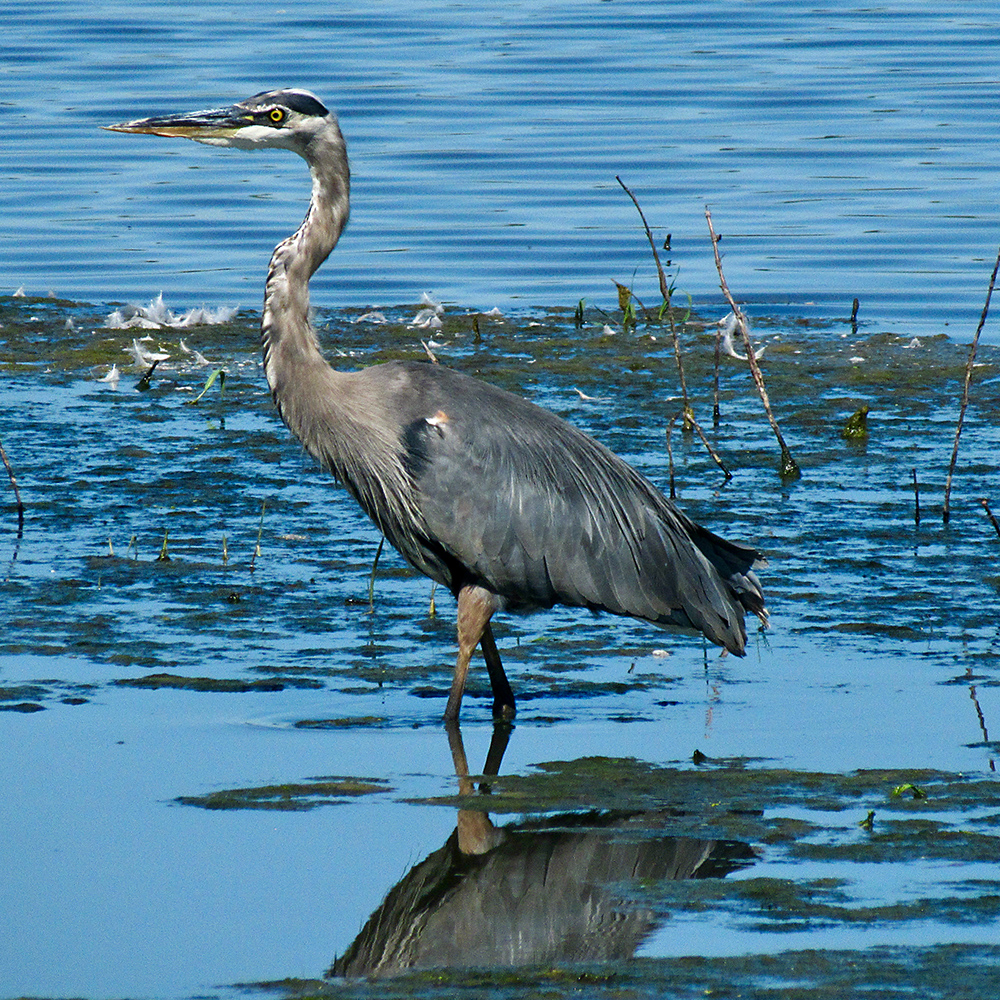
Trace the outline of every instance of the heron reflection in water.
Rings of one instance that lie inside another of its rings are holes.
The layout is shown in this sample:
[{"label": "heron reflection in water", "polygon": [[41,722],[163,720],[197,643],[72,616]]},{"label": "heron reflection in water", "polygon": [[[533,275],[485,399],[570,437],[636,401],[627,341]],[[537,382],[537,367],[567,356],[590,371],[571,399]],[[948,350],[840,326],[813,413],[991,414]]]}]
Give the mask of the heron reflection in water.
[{"label": "heron reflection in water", "polygon": [[[476,795],[457,725],[447,727],[461,797],[469,798],[469,806],[458,810],[456,829],[443,846],[412,868],[388,893],[351,945],[334,962],[327,975],[338,977],[390,977],[418,970],[542,966],[630,959],[663,919],[663,912],[629,899],[629,886],[687,879],[718,878],[754,863],[758,855],[743,841],[668,836],[663,831],[675,817],[668,812],[614,812],[556,815],[503,827],[495,826],[484,809],[489,797]],[[496,725],[484,771],[486,780],[497,775],[511,727]]]},{"label": "heron reflection in water", "polygon": [[388,540],[413,567],[449,589],[457,600],[458,654],[444,718],[457,720],[472,653],[480,646],[491,681],[494,717],[513,718],[516,703],[491,631],[491,617],[500,608],[529,609],[564,604],[643,619],[661,626],[694,629],[736,655],[745,655],[745,612],[753,612],[766,624],[765,602],[753,567],[761,557],[755,549],[727,541],[693,522],[647,480],[605,447],[551,413],[517,396],[439,365],[397,360],[352,372],[336,371],[326,362],[309,321],[309,280],[337,243],[349,215],[349,167],[344,140],[336,118],[313,93],[297,89],[266,91],[225,109],[141,119],[110,126],[113,131],[184,137],[216,146],[289,149],[306,159],[312,178],[312,197],[302,226],[274,249],[266,280],[261,332],[265,375],[280,417],[308,451],[339,479]]}]

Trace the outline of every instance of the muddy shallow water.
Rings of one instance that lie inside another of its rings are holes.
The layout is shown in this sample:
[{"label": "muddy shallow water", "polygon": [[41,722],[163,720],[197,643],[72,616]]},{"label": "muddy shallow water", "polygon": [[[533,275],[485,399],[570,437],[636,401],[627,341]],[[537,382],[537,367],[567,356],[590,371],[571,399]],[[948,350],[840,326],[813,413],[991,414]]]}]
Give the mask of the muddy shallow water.
[{"label": "muddy shallow water", "polygon": [[[747,658],[722,657],[695,638],[570,609],[497,619],[497,638],[521,707],[500,764],[486,764],[494,734],[485,676],[474,675],[457,739],[439,724],[453,659],[453,602],[384,551],[368,598],[378,535],[343,492],[313,466],[279,424],[263,385],[253,313],[187,329],[108,329],[108,309],[51,300],[2,299],[0,427],[26,506],[22,537],[5,483],[0,549],[2,786],[0,917],[0,991],[5,995],[194,996],[255,982],[362,997],[435,993],[646,995],[841,995],[867,985],[882,995],[981,996],[998,959],[1000,796],[995,776],[1000,705],[1000,542],[979,500],[999,510],[1000,350],[980,347],[946,527],[940,511],[969,342],[851,327],[847,317],[821,322],[755,321],[774,412],[803,475],[782,480],[775,443],[742,361],[722,359],[719,427],[712,427],[713,317],[693,318],[680,329],[694,412],[734,476],[726,483],[696,436],[671,435],[678,500],[698,521],[763,548],[772,628],[752,635]],[[653,321],[623,332],[620,313],[555,311],[506,317],[446,312],[438,332],[413,328],[417,306],[385,310],[384,324],[352,311],[319,314],[325,344],[345,367],[422,354],[428,337],[440,361],[523,393],[586,428],[669,490],[665,428],[680,407],[669,329]],[[144,335],[143,349],[165,354],[145,387],[128,348]],[[388,984],[338,977],[354,955],[353,975],[430,967]],[[868,405],[868,439],[844,440],[844,424]],[[482,940],[484,924],[508,935],[504,945]],[[430,947],[442,934],[466,959]],[[915,524],[913,470],[917,472],[921,517]]]}]

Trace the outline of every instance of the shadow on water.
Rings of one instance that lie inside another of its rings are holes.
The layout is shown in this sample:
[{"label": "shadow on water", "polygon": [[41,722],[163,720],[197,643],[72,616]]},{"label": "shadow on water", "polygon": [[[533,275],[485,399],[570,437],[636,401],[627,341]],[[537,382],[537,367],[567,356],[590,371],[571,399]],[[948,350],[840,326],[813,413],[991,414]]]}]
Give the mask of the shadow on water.
[{"label": "shadow on water", "polygon": [[[630,959],[662,917],[623,900],[622,884],[656,880],[720,877],[754,860],[750,846],[735,842],[664,836],[660,830],[669,816],[654,812],[551,815],[533,823],[498,827],[478,807],[458,810],[456,829],[445,845],[414,867],[389,893],[346,952],[335,960],[327,975],[338,977],[386,977],[425,969],[501,968]],[[461,795],[474,795],[460,730],[451,725],[448,735]],[[509,727],[497,726],[483,773],[486,779],[496,776],[510,733]],[[489,785],[484,781],[479,792],[489,795]]]}]

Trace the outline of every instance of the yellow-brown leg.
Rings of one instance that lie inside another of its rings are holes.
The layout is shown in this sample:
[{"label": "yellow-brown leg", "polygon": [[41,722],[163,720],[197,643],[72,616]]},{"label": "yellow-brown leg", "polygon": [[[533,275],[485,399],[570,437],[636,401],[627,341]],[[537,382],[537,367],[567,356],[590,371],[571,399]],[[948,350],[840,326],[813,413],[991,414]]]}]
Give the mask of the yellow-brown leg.
[{"label": "yellow-brown leg", "polygon": [[[492,594],[479,586],[466,586],[461,589],[458,595],[457,624],[458,652],[452,684],[444,716],[445,720],[457,720],[472,654],[489,628],[489,621],[497,606],[497,598]],[[494,669],[490,667],[491,683]]]},{"label": "yellow-brown leg", "polygon": [[[504,838],[503,832],[495,828],[487,813],[478,809],[459,809],[456,822],[458,846],[460,852],[464,855],[483,855],[494,849]],[[469,775],[468,766],[458,722],[449,720],[446,724],[452,757],[459,783],[459,796],[473,795],[475,791],[474,784]]]}]

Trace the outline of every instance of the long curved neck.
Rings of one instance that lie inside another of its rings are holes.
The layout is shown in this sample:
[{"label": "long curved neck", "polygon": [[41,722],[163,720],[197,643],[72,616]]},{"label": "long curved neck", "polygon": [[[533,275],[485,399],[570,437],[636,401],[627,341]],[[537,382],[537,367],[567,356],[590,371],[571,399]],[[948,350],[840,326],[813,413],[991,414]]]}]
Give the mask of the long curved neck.
[{"label": "long curved neck", "polygon": [[413,497],[413,485],[401,459],[398,429],[364,373],[337,372],[324,359],[309,320],[308,281],[336,245],[349,215],[349,171],[343,137],[332,118],[325,129],[313,136],[301,151],[312,172],[312,199],[300,229],[277,246],[271,259],[266,285],[261,334],[266,377],[281,418],[306,449],[345,484],[373,520],[397,547],[407,548],[407,540],[423,519]]},{"label": "long curved neck", "polygon": [[289,388],[288,375],[318,364],[326,367],[309,320],[309,280],[334,248],[347,222],[349,213],[349,169],[344,141],[336,123],[332,120],[324,131],[314,136],[302,154],[307,161],[312,178],[312,196],[306,216],[297,231],[277,246],[272,254],[266,283],[261,333],[265,373],[279,411],[283,410],[283,399]]}]

